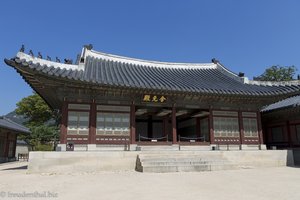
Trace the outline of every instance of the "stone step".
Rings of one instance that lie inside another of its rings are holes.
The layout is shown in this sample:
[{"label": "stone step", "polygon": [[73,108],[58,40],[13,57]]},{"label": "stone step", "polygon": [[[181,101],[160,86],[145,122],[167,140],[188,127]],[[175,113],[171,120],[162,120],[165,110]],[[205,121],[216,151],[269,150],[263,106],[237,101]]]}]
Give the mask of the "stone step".
[{"label": "stone step", "polygon": [[185,166],[198,165],[207,164],[210,162],[202,161],[193,161],[195,162],[191,161],[192,162],[186,161],[182,161],[166,162],[160,161],[162,162],[158,162],[154,161],[156,162],[141,162],[143,167],[150,166]]},{"label": "stone step", "polygon": [[143,159],[139,158],[140,162],[145,163],[193,163],[202,162],[219,163],[226,162],[226,160],[222,159],[216,159],[214,160],[210,159],[206,159],[196,158],[198,159],[192,158],[181,158],[183,159],[175,158],[168,158],[164,159],[160,158],[154,159],[156,158],[147,159]]},{"label": "stone step", "polygon": [[179,150],[179,146],[175,145],[176,146],[172,145],[138,145],[136,148],[137,151],[177,151]]},{"label": "stone step", "polygon": [[146,161],[144,160],[151,161],[156,161],[154,160],[161,161],[182,161],[184,160],[189,161],[193,161],[197,160],[198,161],[209,160],[213,161],[214,160],[226,160],[221,156],[209,156],[191,155],[155,155],[157,156],[151,155],[139,155],[139,159],[142,161]]},{"label": "stone step", "polygon": [[238,167],[232,164],[220,164],[222,165],[214,164],[197,164],[199,165],[181,166],[177,165],[157,166],[142,166],[136,170],[142,172],[159,173],[178,172],[195,172],[208,171],[227,170],[235,169]]},{"label": "stone step", "polygon": [[139,154],[139,155],[144,156],[168,156],[166,157],[171,156],[213,156],[218,157],[222,156],[222,153],[218,153],[202,151],[144,151],[140,153]]},{"label": "stone step", "polygon": [[186,167],[190,166],[207,165],[225,165],[229,163],[222,162],[224,163],[218,162],[213,163],[207,162],[189,162],[191,163],[185,162],[168,162],[164,163],[162,162],[160,163],[142,163],[141,166],[146,167],[152,167],[169,166],[182,166],[182,167],[186,166]]},{"label": "stone step", "polygon": [[120,145],[108,145],[110,144],[106,145],[103,144],[94,146],[88,150],[93,151],[122,151],[127,150],[128,147],[127,146],[122,144]]},{"label": "stone step", "polygon": [[138,155],[136,165],[136,170],[142,172],[180,172],[178,171],[186,172],[207,171],[216,170],[227,169],[231,166],[228,161],[223,158],[221,154],[217,156],[211,156],[207,155],[203,156],[202,154],[175,153],[165,154],[161,154],[153,153],[155,154],[147,153],[143,153]]},{"label": "stone step", "polygon": [[209,145],[205,146],[197,145],[182,145],[179,147],[180,151],[208,151],[212,150],[212,147]]}]

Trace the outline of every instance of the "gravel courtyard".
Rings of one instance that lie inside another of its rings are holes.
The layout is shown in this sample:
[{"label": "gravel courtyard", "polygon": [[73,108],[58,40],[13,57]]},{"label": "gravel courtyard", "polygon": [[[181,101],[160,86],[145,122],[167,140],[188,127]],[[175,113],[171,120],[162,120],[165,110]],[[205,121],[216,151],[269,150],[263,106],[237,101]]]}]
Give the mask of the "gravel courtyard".
[{"label": "gravel courtyard", "polygon": [[64,199],[87,200],[91,199],[104,200],[116,199],[115,200],[125,199],[136,200],[134,199],[145,200],[161,199],[184,200],[192,199],[211,200],[239,199],[246,200],[300,200],[300,168],[292,168],[288,167],[276,168],[254,169],[192,173],[168,173],[162,174],[144,173],[140,173],[132,171],[124,172],[107,172],[80,174],[66,174],[62,175],[52,174],[26,174],[26,162],[0,164],[0,199]]}]

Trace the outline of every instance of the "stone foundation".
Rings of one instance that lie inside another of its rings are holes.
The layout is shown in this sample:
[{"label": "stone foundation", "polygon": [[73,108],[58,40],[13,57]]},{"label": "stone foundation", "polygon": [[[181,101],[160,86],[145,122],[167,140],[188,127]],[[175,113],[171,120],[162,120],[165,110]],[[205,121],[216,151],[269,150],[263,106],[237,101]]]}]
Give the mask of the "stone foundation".
[{"label": "stone foundation", "polygon": [[228,151],[166,151],[163,150],[159,151],[112,151],[94,152],[90,151],[84,152],[30,152],[29,157],[28,173],[74,173],[104,171],[123,171],[134,170],[136,167],[137,157],[140,157],[158,159],[171,158],[175,160],[179,158],[196,158],[204,160],[223,161],[227,165],[222,165],[218,166],[217,170],[228,169],[240,169],[247,168],[270,167],[289,166],[294,165],[293,154],[291,150],[278,150],[274,151],[270,150]]}]

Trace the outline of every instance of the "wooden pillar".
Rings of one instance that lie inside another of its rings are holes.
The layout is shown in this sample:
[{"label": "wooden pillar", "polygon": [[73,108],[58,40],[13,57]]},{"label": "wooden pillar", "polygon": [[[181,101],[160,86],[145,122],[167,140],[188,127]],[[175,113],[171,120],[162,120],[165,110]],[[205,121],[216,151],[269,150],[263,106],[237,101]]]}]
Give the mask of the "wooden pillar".
[{"label": "wooden pillar", "polygon": [[11,133],[7,132],[6,133],[6,140],[5,145],[4,158],[8,159],[9,145],[9,134]]},{"label": "wooden pillar", "polygon": [[16,151],[17,139],[17,135],[16,133],[14,139],[15,137],[14,142],[13,156],[16,157]]},{"label": "wooden pillar", "polygon": [[95,101],[93,99],[93,103],[91,103],[90,107],[89,124],[89,134],[88,143],[91,144],[96,144],[96,126],[97,110]]},{"label": "wooden pillar", "polygon": [[196,119],[195,117],[196,123],[196,137],[201,137],[201,130],[200,123],[200,119],[198,116]]},{"label": "wooden pillar", "polygon": [[[168,115],[164,117],[163,120],[163,136],[169,135],[168,126]],[[169,141],[169,138],[168,139]]]},{"label": "wooden pillar", "polygon": [[266,143],[270,143],[269,130],[271,128],[265,127],[264,126],[263,131],[264,135],[263,133],[265,143],[268,144]]},{"label": "wooden pillar", "polygon": [[146,137],[151,138],[153,137],[153,124],[152,117],[153,116],[149,115],[147,121],[148,136]]},{"label": "wooden pillar", "polygon": [[210,107],[209,112],[209,127],[210,139],[210,143],[213,144],[215,143],[214,136],[213,121],[213,117],[212,110]]},{"label": "wooden pillar", "polygon": [[287,129],[287,133],[288,139],[289,147],[292,147],[293,146],[292,141],[291,132],[289,120],[287,120],[286,123]]},{"label": "wooden pillar", "polygon": [[172,132],[173,144],[176,144],[177,142],[177,131],[176,122],[177,124],[176,119],[176,111],[175,104],[173,104],[172,109]]},{"label": "wooden pillar", "polygon": [[257,118],[258,128],[258,132],[259,144],[264,144],[263,136],[262,129],[261,114],[258,110],[257,114]]},{"label": "wooden pillar", "polygon": [[240,111],[238,111],[239,126],[239,130],[240,134],[239,135],[240,144],[242,145],[244,142],[244,128],[243,123],[242,112]]},{"label": "wooden pillar", "polygon": [[68,105],[66,101],[63,101],[63,103],[61,111],[61,117],[60,134],[60,144],[66,144],[67,140],[67,130],[68,114]]},{"label": "wooden pillar", "polygon": [[132,144],[136,144],[136,126],[135,111],[135,106],[133,101],[130,108],[130,143]]}]

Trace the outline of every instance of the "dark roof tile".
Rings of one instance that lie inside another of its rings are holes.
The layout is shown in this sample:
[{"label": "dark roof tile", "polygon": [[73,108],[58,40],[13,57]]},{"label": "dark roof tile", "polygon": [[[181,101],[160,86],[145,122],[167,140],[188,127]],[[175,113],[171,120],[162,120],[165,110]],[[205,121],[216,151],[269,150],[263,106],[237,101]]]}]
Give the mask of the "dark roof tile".
[{"label": "dark roof tile", "polygon": [[[218,63],[198,64],[174,63],[164,63],[152,61],[147,61],[110,55],[97,52],[90,50],[86,50],[86,53],[84,66],[80,65],[71,65],[59,63],[32,57],[21,52],[18,53],[16,58],[7,63],[12,66],[26,68],[29,64],[29,68],[48,75],[62,77],[74,80],[82,81],[88,83],[110,86],[138,88],[143,89],[157,89],[167,91],[187,92],[196,93],[209,93],[229,95],[263,96],[278,95],[282,95],[290,93],[296,94],[300,94],[300,82],[287,85],[256,85],[243,82],[241,78],[231,72]],[[15,64],[9,64],[15,61]]]},{"label": "dark roof tile", "polygon": [[11,130],[22,133],[28,133],[26,134],[30,133],[29,129],[5,117],[0,117],[0,127],[3,128]]},{"label": "dark roof tile", "polygon": [[274,111],[277,110],[287,108],[299,107],[300,105],[300,95],[298,96],[294,96],[280,101],[273,104],[271,104],[265,107],[260,111],[264,112]]}]

